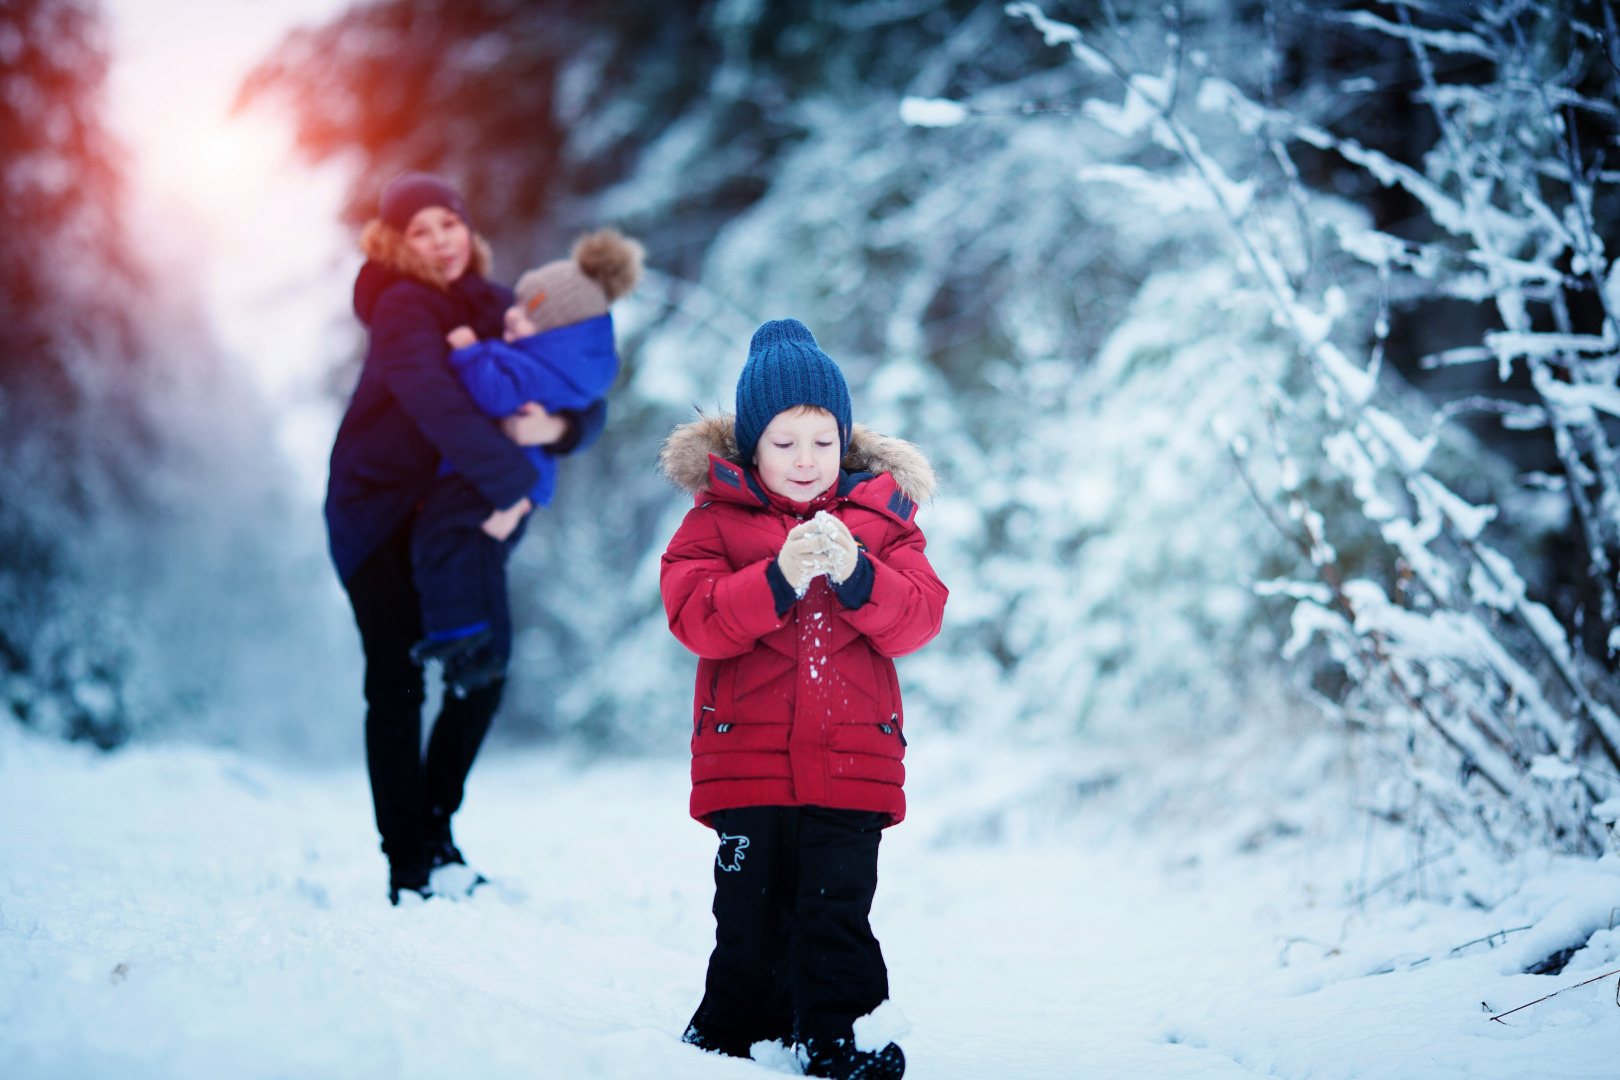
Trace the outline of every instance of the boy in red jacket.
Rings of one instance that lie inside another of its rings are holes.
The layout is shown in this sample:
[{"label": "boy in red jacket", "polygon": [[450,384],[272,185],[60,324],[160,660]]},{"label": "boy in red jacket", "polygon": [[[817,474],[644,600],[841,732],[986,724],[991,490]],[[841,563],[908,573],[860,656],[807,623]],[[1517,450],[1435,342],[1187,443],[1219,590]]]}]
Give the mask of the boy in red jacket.
[{"label": "boy in red jacket", "polygon": [[892,1080],[903,1075],[904,1057],[895,1043],[864,1051],[855,1046],[852,1024],[888,998],[886,967],[868,922],[881,829],[904,818],[903,713],[893,658],[919,649],[939,632],[947,592],[926,559],[915,510],[933,493],[935,476],[917,448],[852,425],[849,394],[842,373],[799,321],[778,319],[757,329],[736,391],[736,416],[705,417],[676,429],[660,456],[666,474],[696,500],[662,558],[661,587],[671,631],[699,657],[694,712],[691,814],[719,834],[714,908],[717,926],[704,997],[683,1038],[701,1048],[747,1058],[754,1042],[775,1041],[803,1046],[808,1075],[846,1080]]}]

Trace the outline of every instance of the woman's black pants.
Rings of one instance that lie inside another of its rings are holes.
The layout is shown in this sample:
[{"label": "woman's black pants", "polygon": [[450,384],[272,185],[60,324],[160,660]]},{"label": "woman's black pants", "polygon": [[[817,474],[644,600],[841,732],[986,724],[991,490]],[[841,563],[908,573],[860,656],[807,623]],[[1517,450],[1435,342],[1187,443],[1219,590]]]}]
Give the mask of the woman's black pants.
[{"label": "woman's black pants", "polygon": [[715,869],[716,945],[709,962],[704,996],[684,1039],[705,1049],[746,1057],[756,1041],[808,1042],[850,1038],[854,1020],[872,1011],[889,996],[886,966],[868,920],[877,881],[877,853],[887,814],[816,807],[760,806],[719,811],[710,818],[720,843]]},{"label": "woman's black pants", "polygon": [[[345,582],[365,653],[366,748],[376,819],[384,852],[393,861],[419,859],[428,835],[448,832],[449,817],[461,806],[465,781],[500,700],[505,681],[498,681],[461,699],[446,695],[424,757],[421,747],[421,714],[425,696],[423,673],[411,660],[408,652],[423,634],[419,597],[411,576],[411,520],[404,522]],[[510,624],[503,604],[495,627],[495,647],[504,654],[510,652]]]}]

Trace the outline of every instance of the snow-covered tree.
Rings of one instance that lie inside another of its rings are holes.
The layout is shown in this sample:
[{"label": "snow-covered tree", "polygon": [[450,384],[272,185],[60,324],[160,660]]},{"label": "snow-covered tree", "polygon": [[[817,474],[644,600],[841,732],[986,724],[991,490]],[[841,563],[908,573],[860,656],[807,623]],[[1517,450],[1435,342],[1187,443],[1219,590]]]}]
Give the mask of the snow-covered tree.
[{"label": "snow-covered tree", "polygon": [[0,383],[0,648],[0,706],[28,724],[108,745],[126,736],[128,721],[122,695],[128,667],[112,612],[73,602],[87,573],[84,536],[140,499],[140,474],[153,434],[127,392],[145,366],[132,315],[144,285],[128,258],[120,214],[119,151],[97,119],[107,56],[99,22],[85,6],[65,0],[19,0],[0,9],[0,183]]},{"label": "snow-covered tree", "polygon": [[160,265],[149,239],[172,223],[142,219],[125,177],[126,153],[102,123],[109,45],[94,7],[69,0],[22,0],[0,7],[0,278],[0,715],[38,731],[111,748],[133,737],[182,732],[218,741],[323,753],[357,737],[329,721],[343,706],[327,676],[346,655],[327,640],[335,588],[325,576],[316,515],[293,515],[264,409],[221,358],[200,317],[196,284]]},{"label": "snow-covered tree", "polygon": [[[1267,414],[1258,430],[1226,416],[1221,426],[1245,483],[1299,553],[1303,572],[1257,584],[1259,593],[1293,598],[1293,632],[1283,655],[1298,658],[1319,636],[1346,682],[1321,704],[1366,743],[1368,757],[1399,766],[1379,773],[1374,805],[1390,817],[1440,820],[1453,831],[1481,835],[1503,852],[1531,842],[1592,854],[1606,849],[1605,827],[1589,811],[1614,790],[1620,730],[1603,666],[1586,658],[1546,606],[1533,599],[1513,560],[1542,525],[1460,497],[1445,475],[1463,463],[1440,461],[1441,424],[1460,408],[1493,408],[1521,427],[1551,424],[1602,606],[1584,618],[1613,625],[1610,503],[1617,475],[1599,412],[1613,395],[1620,334],[1608,312],[1608,263],[1593,212],[1595,186],[1603,181],[1600,150],[1581,150],[1574,112],[1615,112],[1578,89],[1604,37],[1548,5],[1484,6],[1455,29],[1418,25],[1410,5],[1396,4],[1397,22],[1359,11],[1337,16],[1408,44],[1422,78],[1419,99],[1434,111],[1440,141],[1417,168],[1248,94],[1188,43],[1176,24],[1151,52],[1128,25],[1098,35],[1050,18],[1034,3],[1007,8],[1116,89],[1074,106],[1082,121],[1121,135],[1148,134],[1171,162],[1111,164],[1082,170],[1081,179],[1124,187],[1159,214],[1201,209],[1220,217],[1249,284],[1231,297],[1233,316],[1258,302],[1294,358],[1255,387]],[[1433,414],[1381,376],[1392,289],[1426,288],[1444,295],[1493,302],[1504,326],[1475,348],[1450,350],[1435,363],[1496,360],[1505,382],[1515,361],[1527,364],[1541,407],[1478,398]],[[1361,213],[1306,188],[1290,152],[1300,144],[1328,151],[1416,198],[1436,227],[1436,239],[1418,244],[1372,228]],[[1489,62],[1492,79],[1441,84],[1430,53],[1463,51]],[[1574,325],[1570,296],[1595,295],[1587,333]],[[911,104],[913,121],[938,122],[939,105]],[[1344,541],[1384,548],[1344,561]],[[1255,363],[1234,348],[1227,364]]]}]

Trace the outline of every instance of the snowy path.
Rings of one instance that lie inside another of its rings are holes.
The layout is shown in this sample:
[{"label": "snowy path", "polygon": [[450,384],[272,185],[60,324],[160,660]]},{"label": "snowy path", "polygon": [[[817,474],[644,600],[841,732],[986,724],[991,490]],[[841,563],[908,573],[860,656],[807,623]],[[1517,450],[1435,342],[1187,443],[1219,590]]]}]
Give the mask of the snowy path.
[{"label": "snowy path", "polygon": [[[710,935],[709,833],[685,818],[684,764],[665,761],[576,765],[559,754],[494,757],[479,765],[457,838],[504,885],[465,903],[387,907],[362,773],[293,774],[213,751],[165,748],[101,757],[0,731],[0,1076],[9,1077],[609,1077],[769,1077],[762,1066],[701,1055],[675,1039],[699,996]],[[915,1027],[904,1042],[914,1078],[1072,1078],[1619,1076],[1620,1016],[1607,983],[1559,998],[1559,1005],[1512,1029],[1483,1023],[1477,987],[1525,1000],[1579,979],[1499,974],[1490,954],[1382,977],[1333,981],[1309,965],[1278,968],[1279,942],[1288,935],[1331,939],[1346,919],[1332,904],[1309,908],[1306,866],[1333,868],[1335,856],[1258,854],[1206,869],[1169,866],[1173,844],[1047,840],[944,848],[929,842],[952,803],[949,784],[918,785],[911,820],[886,836],[875,925],[890,964],[894,997]],[[1398,909],[1406,935],[1430,929],[1452,944],[1499,916]]]}]

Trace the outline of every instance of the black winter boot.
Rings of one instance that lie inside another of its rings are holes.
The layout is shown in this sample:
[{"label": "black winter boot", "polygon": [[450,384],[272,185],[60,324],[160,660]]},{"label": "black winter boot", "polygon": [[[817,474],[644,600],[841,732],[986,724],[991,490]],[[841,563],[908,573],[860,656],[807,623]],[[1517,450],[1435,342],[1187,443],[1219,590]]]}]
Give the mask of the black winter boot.
[{"label": "black winter boot", "polygon": [[701,1029],[695,1020],[688,1025],[682,1036],[683,1042],[694,1046],[701,1050],[741,1058],[749,1058],[752,1040],[729,1033]]},{"label": "black winter boot", "polygon": [[458,653],[444,660],[443,679],[447,691],[458,699],[464,699],[474,692],[481,690],[504,678],[506,674],[506,660],[487,642],[478,648]]},{"label": "black winter boot", "polygon": [[469,896],[480,886],[488,882],[485,877],[467,865],[463,856],[453,841],[448,819],[435,816],[427,826],[424,851],[429,867],[429,882],[434,894],[453,900]]},{"label": "black winter boot", "polygon": [[752,1046],[759,1042],[780,1042],[792,1045],[790,1025],[754,1025],[744,1028],[718,1025],[702,1006],[692,1018],[682,1037],[682,1041],[705,1051],[746,1059],[750,1059]]},{"label": "black winter boot", "polygon": [[905,1058],[899,1046],[892,1042],[876,1052],[865,1052],[857,1049],[852,1040],[842,1038],[830,1040],[809,1039],[806,1047],[809,1057],[805,1075],[836,1080],[900,1080],[905,1071]]},{"label": "black winter boot", "polygon": [[432,897],[433,893],[429,883],[429,877],[432,868],[426,859],[419,855],[408,859],[390,859],[390,873],[389,896],[391,905],[398,906],[401,892],[410,891],[417,893],[424,900]]},{"label": "black winter boot", "polygon": [[465,865],[465,859],[454,842],[448,818],[436,814],[431,816],[425,824],[425,854],[429,864],[430,871],[446,865]]}]

